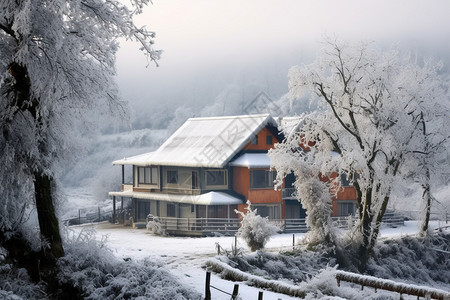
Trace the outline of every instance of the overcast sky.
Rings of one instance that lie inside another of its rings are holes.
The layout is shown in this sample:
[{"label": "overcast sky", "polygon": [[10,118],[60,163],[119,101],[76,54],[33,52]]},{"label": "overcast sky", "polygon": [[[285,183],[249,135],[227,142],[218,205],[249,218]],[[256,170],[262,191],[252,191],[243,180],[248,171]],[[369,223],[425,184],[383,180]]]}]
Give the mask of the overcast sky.
[{"label": "overcast sky", "polygon": [[118,58],[118,81],[124,98],[130,101],[134,107],[151,113],[151,107],[167,104],[201,105],[217,96],[228,84],[247,85],[254,81],[271,93],[273,97],[278,97],[287,91],[287,73],[290,66],[311,61],[324,36],[337,36],[343,40],[371,40],[384,47],[394,46],[423,53],[445,61],[450,53],[450,0],[429,1],[407,0],[360,1],[314,0],[309,1],[295,0],[153,0],[153,2],[137,20],[139,24],[145,24],[157,34],[155,48],[164,50],[158,69],[152,64],[146,68],[146,58],[138,52],[136,44],[122,43]]}]

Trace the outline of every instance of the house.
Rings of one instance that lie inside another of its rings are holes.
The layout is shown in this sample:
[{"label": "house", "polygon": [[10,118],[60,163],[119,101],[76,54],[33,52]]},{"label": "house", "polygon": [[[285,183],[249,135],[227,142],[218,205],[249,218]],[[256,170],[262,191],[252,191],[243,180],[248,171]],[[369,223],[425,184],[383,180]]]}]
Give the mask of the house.
[{"label": "house", "polygon": [[[306,216],[300,203],[293,195],[293,178],[288,176],[285,180],[285,186],[280,190],[274,190],[275,171],[270,169],[270,161],[266,152],[285,137],[279,131],[277,122],[269,114],[200,118],[190,118],[154,152],[114,161],[113,165],[122,165],[122,191],[110,192],[114,205],[113,218],[116,222],[116,199],[120,198],[123,207],[124,199],[131,199],[131,215],[133,223],[145,222],[149,214],[155,216],[167,232],[177,234],[208,234],[212,232],[234,232],[238,227],[239,220],[235,210],[245,211],[247,199],[258,210],[258,214],[273,220],[302,219]],[[124,183],[125,166],[132,166],[132,183]]]}]

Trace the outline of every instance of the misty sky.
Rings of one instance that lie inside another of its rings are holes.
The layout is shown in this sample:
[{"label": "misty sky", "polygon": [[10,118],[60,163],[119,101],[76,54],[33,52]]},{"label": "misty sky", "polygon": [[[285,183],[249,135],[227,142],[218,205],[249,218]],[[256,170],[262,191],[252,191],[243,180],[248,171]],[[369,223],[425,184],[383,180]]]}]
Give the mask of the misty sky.
[{"label": "misty sky", "polygon": [[266,91],[272,97],[276,98],[287,92],[287,73],[290,66],[311,61],[325,36],[337,36],[342,40],[370,40],[384,48],[395,47],[443,60],[445,64],[450,64],[450,0],[430,1],[405,0],[385,1],[329,1],[243,0],[153,0],[154,4],[145,9],[145,13],[138,18],[138,24],[145,24],[157,34],[155,48],[164,50],[158,69],[152,63],[146,68],[146,58],[139,52],[137,44],[122,43],[117,62],[119,84],[123,97],[131,102],[134,110],[151,115],[153,107],[187,105],[196,109],[210,102],[229,85],[246,86],[245,98],[258,89]]}]

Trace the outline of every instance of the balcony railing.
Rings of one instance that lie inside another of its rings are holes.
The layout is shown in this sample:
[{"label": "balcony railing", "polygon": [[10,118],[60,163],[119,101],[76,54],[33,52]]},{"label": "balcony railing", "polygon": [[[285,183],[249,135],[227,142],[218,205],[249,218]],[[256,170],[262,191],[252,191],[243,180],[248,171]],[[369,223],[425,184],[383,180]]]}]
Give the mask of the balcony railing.
[{"label": "balcony railing", "polygon": [[157,223],[159,228],[163,231],[170,234],[180,234],[199,233],[205,235],[209,235],[215,233],[226,234],[234,234],[238,230],[240,221],[239,219],[223,218],[187,218],[165,217],[148,217],[146,222],[151,221]]},{"label": "balcony railing", "polygon": [[288,199],[297,199],[294,194],[295,194],[295,188],[285,188],[283,189],[282,190],[282,198],[283,200]]}]

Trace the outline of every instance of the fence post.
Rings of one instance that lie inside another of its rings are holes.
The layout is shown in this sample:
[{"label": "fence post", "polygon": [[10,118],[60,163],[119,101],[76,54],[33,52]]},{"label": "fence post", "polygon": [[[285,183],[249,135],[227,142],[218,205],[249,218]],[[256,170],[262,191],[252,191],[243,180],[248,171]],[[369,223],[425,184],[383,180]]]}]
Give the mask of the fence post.
[{"label": "fence post", "polygon": [[263,300],[263,291],[259,291],[258,298],[258,300]]},{"label": "fence post", "polygon": [[239,286],[238,284],[235,284],[234,287],[231,299],[233,299],[233,300],[237,298],[238,294]]},{"label": "fence post", "polygon": [[211,273],[210,272],[206,272],[206,276],[205,291],[205,300],[211,300],[210,282]]},{"label": "fence post", "polygon": [[101,217],[100,208],[98,205],[98,222],[102,221],[101,220]]},{"label": "fence post", "polygon": [[79,220],[78,225],[82,224],[81,223],[81,209],[79,209],[78,212],[78,222]]},{"label": "fence post", "polygon": [[294,252],[295,250],[295,234],[293,234],[292,237],[292,248]]}]

